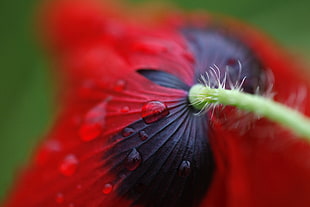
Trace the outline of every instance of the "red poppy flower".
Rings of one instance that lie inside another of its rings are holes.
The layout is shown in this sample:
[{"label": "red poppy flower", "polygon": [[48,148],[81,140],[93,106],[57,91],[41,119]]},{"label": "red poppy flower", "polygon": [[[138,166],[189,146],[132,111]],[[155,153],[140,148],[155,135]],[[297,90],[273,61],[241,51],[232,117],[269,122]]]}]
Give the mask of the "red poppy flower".
[{"label": "red poppy flower", "polygon": [[39,148],[32,163],[21,175],[7,202],[8,207],[63,206],[193,206],[218,207],[279,206],[283,207],[294,206],[305,207],[310,205],[310,146],[294,136],[288,131],[264,119],[241,113],[237,110],[229,107],[216,109],[200,114],[189,105],[187,97],[189,88],[194,84],[201,81],[200,77],[215,67],[221,81],[227,73],[233,84],[247,77],[242,89],[249,93],[268,93],[271,84],[276,101],[300,106],[305,114],[309,115],[309,98],[302,95],[302,88],[308,90],[309,86],[300,67],[286,54],[266,37],[249,27],[231,20],[216,21],[210,17],[189,18],[176,16],[138,20],[116,12],[95,2],[85,1],[56,1],[45,10],[44,21],[45,34],[57,62],[61,79],[60,112],[54,127]]}]

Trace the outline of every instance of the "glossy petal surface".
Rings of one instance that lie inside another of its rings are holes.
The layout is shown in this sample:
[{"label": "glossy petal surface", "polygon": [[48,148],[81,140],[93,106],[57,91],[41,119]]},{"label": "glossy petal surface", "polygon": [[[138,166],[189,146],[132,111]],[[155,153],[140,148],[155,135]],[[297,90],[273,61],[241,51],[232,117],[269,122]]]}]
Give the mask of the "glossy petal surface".
[{"label": "glossy petal surface", "polygon": [[[248,77],[249,82],[245,84],[245,91],[252,92],[259,86],[265,90],[270,82],[263,76],[268,68],[273,74],[275,99],[281,102],[289,102],[292,94],[299,94],[302,86],[309,90],[309,85],[300,73],[301,69],[266,38],[244,25],[224,21],[220,28],[228,29],[223,33],[221,29],[215,32],[210,20],[203,25],[185,20],[178,23],[165,22],[142,24],[129,20],[109,9],[88,1],[56,1],[47,11],[45,18],[46,38],[55,57],[62,86],[59,117],[55,125],[39,148],[33,162],[24,172],[17,183],[6,206],[129,206],[133,204],[149,206],[179,206],[185,204],[191,204],[205,206],[298,206],[309,206],[310,180],[310,166],[304,159],[309,156],[310,149],[309,144],[298,140],[286,130],[264,120],[249,115],[241,116],[232,108],[220,109],[197,117],[187,102],[187,88],[200,80],[198,78],[214,64],[222,70],[226,66],[234,66],[236,59],[242,62],[243,68],[241,76],[231,76],[237,78]],[[297,95],[290,104],[304,109],[305,113],[309,115],[309,98],[299,99]],[[155,102],[160,102],[154,113],[146,113],[148,108],[156,106]],[[208,169],[213,169],[213,157],[216,171],[211,173]],[[210,188],[210,174],[213,174]],[[153,105],[145,106],[150,101]],[[202,183],[201,190],[197,186]]]}]

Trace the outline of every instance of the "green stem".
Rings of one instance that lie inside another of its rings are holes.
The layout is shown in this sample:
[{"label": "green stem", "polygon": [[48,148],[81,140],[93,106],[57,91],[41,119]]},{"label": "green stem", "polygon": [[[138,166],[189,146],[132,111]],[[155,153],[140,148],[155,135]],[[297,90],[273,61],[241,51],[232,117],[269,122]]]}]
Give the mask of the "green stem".
[{"label": "green stem", "polygon": [[199,84],[192,87],[189,93],[189,99],[191,104],[198,110],[202,110],[206,107],[211,104],[218,104],[234,106],[239,109],[257,114],[275,122],[289,129],[296,134],[310,141],[310,119],[306,117],[302,114],[288,107],[276,102],[271,99],[266,98],[262,96],[245,93],[238,90],[228,90],[221,88],[212,88]]}]

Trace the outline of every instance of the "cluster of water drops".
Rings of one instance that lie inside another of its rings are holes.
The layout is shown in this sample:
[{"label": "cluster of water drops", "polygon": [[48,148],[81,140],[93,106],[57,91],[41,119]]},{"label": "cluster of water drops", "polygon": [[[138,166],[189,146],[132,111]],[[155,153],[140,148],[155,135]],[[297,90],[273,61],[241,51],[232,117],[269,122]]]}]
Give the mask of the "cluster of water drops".
[{"label": "cluster of water drops", "polygon": [[[99,137],[102,133],[104,129],[105,120],[106,116],[106,108],[108,103],[111,99],[112,98],[108,97],[98,104],[85,114],[82,124],[79,130],[79,135],[81,139],[81,140],[86,142],[91,141]],[[111,90],[112,90],[119,93],[125,90],[126,86],[126,82],[123,80],[119,80],[112,86]],[[130,108],[127,106],[125,106],[120,109],[120,112],[125,113],[129,112]],[[89,84],[88,82],[87,87]],[[94,90],[96,89],[91,89]]]},{"label": "cluster of water drops", "polygon": [[[79,132],[80,140],[88,142],[94,140],[102,134],[106,120],[106,110],[109,99],[105,99],[85,114],[80,127]],[[160,120],[169,115],[169,110],[166,104],[160,101],[149,101],[142,106],[141,111],[141,118],[146,125],[150,125]],[[74,175],[78,169],[79,161],[78,157],[73,154],[66,154],[61,162],[58,169],[61,174],[66,177]],[[124,166],[128,173],[136,170],[143,162],[143,155],[139,151],[138,147],[130,149],[124,161]],[[124,140],[125,139],[134,136],[138,137],[140,141],[144,142],[153,137],[149,134],[147,128],[137,131],[132,127],[126,127],[120,133]],[[183,160],[180,164],[176,174],[182,177],[186,177],[190,175],[191,171],[191,162],[187,160]],[[102,193],[105,195],[111,194],[116,187],[116,182],[106,182],[102,188]],[[122,92],[126,86],[126,82],[120,79],[112,89],[117,92]],[[61,204],[65,203],[65,197],[63,193],[60,192],[56,194],[55,199],[56,203]],[[126,113],[130,111],[129,106],[125,106],[120,109],[120,113]],[[69,203],[68,207],[74,207],[74,203]]]},{"label": "cluster of water drops", "polygon": [[[146,125],[150,125],[161,120],[169,115],[169,110],[165,103],[158,101],[151,101],[143,105],[141,112],[141,117]],[[138,147],[133,147],[128,153],[124,161],[124,166],[129,172],[133,172],[143,164],[143,155],[139,151]],[[123,129],[121,133],[122,139],[131,138],[139,138],[143,143],[149,139],[153,138],[153,134],[149,134],[147,127],[137,131],[137,130],[130,126]],[[183,160],[180,164],[177,170],[176,174],[182,177],[186,177],[190,175],[192,169],[191,162],[187,160]],[[107,183],[103,190],[104,194],[108,194],[112,192],[113,188],[113,184]],[[139,189],[143,187],[140,186],[146,187],[142,183],[138,183],[135,187],[140,185]]]},{"label": "cluster of water drops", "polygon": [[[167,116],[169,114],[169,110],[165,104],[159,101],[152,101],[148,102],[142,107],[141,116],[143,120],[146,124],[151,124],[158,121],[163,118]],[[139,149],[133,148],[127,156],[125,161],[125,165],[128,171],[133,171],[139,167],[139,166],[142,162],[142,156],[138,150]],[[121,134],[124,138],[129,137],[133,134],[136,133],[136,130],[130,127],[127,127],[123,129]],[[147,134],[146,130],[142,130],[138,132],[137,131],[138,136],[141,141],[146,141],[149,137],[148,132]]]}]

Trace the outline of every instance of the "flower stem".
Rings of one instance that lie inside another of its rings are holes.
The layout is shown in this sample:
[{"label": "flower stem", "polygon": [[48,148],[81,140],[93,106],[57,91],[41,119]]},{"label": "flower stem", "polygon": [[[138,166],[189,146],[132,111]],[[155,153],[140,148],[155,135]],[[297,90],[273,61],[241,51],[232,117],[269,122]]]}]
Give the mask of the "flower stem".
[{"label": "flower stem", "polygon": [[221,88],[211,88],[207,86],[200,84],[195,84],[191,89],[189,93],[189,99],[191,104],[198,110],[202,110],[211,105],[217,105],[217,104],[234,106],[239,109],[257,114],[275,122],[289,129],[297,135],[298,135],[310,142],[310,119],[306,117],[302,114],[297,111],[290,108],[282,104],[278,103],[271,99],[262,96],[245,93],[238,90],[237,89],[229,90]]}]

